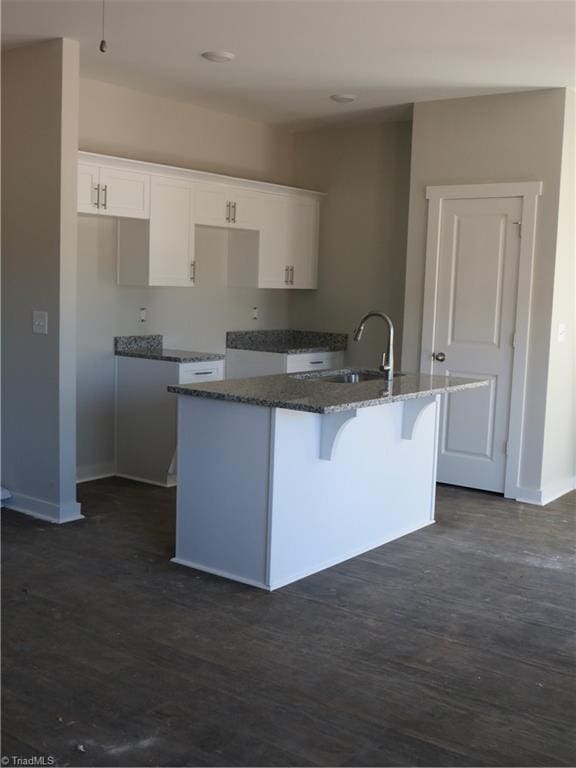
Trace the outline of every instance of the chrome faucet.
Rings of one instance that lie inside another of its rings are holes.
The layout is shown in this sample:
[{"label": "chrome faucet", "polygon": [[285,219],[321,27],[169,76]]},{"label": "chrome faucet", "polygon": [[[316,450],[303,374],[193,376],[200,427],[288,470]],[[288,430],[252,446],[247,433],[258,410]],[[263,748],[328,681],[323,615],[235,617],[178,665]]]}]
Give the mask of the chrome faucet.
[{"label": "chrome faucet", "polygon": [[384,373],[387,381],[392,382],[394,374],[393,346],[394,338],[394,331],[393,324],[389,316],[382,312],[373,310],[368,312],[363,316],[354,332],[353,340],[357,342],[361,339],[367,320],[372,317],[379,317],[387,322],[389,331],[387,350],[383,353],[380,367],[380,371]]}]

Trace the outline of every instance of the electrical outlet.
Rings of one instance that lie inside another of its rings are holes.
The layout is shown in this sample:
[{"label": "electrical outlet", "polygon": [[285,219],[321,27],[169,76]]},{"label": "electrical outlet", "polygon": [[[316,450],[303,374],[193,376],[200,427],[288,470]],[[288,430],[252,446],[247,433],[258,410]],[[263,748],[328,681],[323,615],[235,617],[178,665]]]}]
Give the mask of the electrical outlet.
[{"label": "electrical outlet", "polygon": [[144,324],[147,320],[147,308],[142,306],[139,310],[139,322]]},{"label": "electrical outlet", "polygon": [[252,310],[252,319],[254,320],[258,320],[259,316],[259,311],[257,306],[254,306]]},{"label": "electrical outlet", "polygon": [[34,310],[32,314],[33,315],[32,320],[32,330],[34,334],[48,335],[48,313],[45,311]]}]

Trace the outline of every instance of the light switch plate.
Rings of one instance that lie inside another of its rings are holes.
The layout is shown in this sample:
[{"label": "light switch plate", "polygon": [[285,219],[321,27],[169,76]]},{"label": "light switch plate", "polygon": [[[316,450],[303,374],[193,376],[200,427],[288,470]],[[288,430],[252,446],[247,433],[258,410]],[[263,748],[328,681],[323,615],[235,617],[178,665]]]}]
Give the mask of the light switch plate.
[{"label": "light switch plate", "polygon": [[32,314],[33,315],[32,320],[33,320],[32,329],[34,334],[48,335],[48,314],[46,311],[34,310]]}]

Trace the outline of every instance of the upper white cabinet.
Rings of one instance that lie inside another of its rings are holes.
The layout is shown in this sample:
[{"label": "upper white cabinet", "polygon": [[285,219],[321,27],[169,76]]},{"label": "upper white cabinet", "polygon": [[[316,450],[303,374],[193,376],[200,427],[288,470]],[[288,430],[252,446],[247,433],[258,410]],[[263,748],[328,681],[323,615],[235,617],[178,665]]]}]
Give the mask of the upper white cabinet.
[{"label": "upper white cabinet", "polygon": [[229,229],[228,279],[230,284],[248,287],[292,289],[316,289],[320,194],[278,185],[256,182],[80,152],[78,171],[78,212],[119,217],[118,278],[119,284],[146,286],[192,286],[196,285],[195,229],[196,225]]},{"label": "upper white cabinet", "polygon": [[[259,230],[258,256],[245,255],[246,245],[238,236],[231,238],[229,271],[233,284],[264,288],[301,289],[314,289],[317,285],[319,204],[318,198],[293,195],[283,195],[265,194],[262,203],[262,221]],[[255,253],[254,247],[250,253]]]},{"label": "upper white cabinet", "polygon": [[98,201],[99,167],[94,165],[80,163],[78,167],[77,195],[78,197],[78,212],[85,213],[99,213]]},{"label": "upper white cabinet", "polygon": [[196,223],[201,225],[245,229],[261,229],[264,213],[264,204],[267,194],[252,190],[245,190],[223,182],[217,184],[203,183],[196,183]]},{"label": "upper white cabinet", "polygon": [[150,217],[150,177],[142,173],[110,168],[100,168],[100,201],[101,211],[111,216],[145,219]]},{"label": "upper white cabinet", "polygon": [[222,227],[229,225],[231,220],[231,202],[229,198],[227,186],[221,184],[212,184],[198,183],[196,189],[196,223],[202,225]]},{"label": "upper white cabinet", "polygon": [[196,278],[196,264],[194,254],[194,185],[181,179],[160,176],[151,178],[150,199],[150,222],[140,222],[122,218],[119,223],[118,242],[118,283],[124,285],[153,286],[194,286]]},{"label": "upper white cabinet", "polygon": [[150,176],[146,173],[86,163],[80,163],[78,169],[78,211],[85,213],[143,219],[149,218]]}]

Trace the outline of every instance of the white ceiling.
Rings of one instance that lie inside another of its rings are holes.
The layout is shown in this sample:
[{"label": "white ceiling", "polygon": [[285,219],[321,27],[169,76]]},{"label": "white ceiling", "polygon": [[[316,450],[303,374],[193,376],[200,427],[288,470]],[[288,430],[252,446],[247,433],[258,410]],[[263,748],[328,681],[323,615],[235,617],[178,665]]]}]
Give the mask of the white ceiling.
[{"label": "white ceiling", "polygon": [[[99,54],[101,0],[3,0],[2,35],[5,46],[66,36],[80,41],[82,75],[273,123],[295,123],[336,119],[424,100],[575,84],[575,2],[564,0],[106,0],[108,54]],[[209,64],[199,54],[209,48],[235,51],[236,61],[230,64]],[[330,93],[357,93],[357,102],[341,106],[329,100]]]}]

